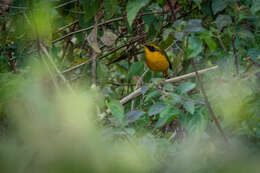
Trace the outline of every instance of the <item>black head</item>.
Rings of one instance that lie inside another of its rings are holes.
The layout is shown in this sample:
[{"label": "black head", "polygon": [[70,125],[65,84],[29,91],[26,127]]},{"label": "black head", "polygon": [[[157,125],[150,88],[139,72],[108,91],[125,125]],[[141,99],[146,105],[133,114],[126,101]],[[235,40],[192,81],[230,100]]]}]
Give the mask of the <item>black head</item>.
[{"label": "black head", "polygon": [[154,52],[158,50],[153,46],[151,45],[145,45],[149,50],[149,51]]}]

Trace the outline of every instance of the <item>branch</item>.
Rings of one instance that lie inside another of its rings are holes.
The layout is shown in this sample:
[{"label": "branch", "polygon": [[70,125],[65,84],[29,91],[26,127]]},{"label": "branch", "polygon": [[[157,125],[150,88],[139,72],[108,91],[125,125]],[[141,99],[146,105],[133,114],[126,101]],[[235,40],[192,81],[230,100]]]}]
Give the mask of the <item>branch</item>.
[{"label": "branch", "polygon": [[46,56],[54,68],[56,72],[66,85],[71,92],[74,93],[72,86],[70,84],[63,75],[57,67],[52,58],[45,47],[41,44],[40,45],[40,46],[43,52]]},{"label": "branch", "polygon": [[[138,90],[137,89],[141,84],[142,81],[146,74],[149,70],[150,69],[146,69],[145,71],[141,76],[136,83],[136,85],[134,89],[134,90]],[[131,111],[135,110],[134,109],[134,100],[132,100],[131,107]]]},{"label": "branch", "polygon": [[[56,44],[55,43],[64,39],[72,35],[83,32],[90,30],[94,28],[94,26],[90,26],[90,27],[79,30],[72,32],[69,33],[53,41],[52,40],[52,44]],[[109,20],[105,22],[100,23],[96,26],[101,26],[107,24],[118,21],[123,20],[123,17],[119,17],[117,18],[116,18]]]},{"label": "branch", "polygon": [[[124,44],[118,47],[113,49],[106,54],[100,57],[99,56],[99,60],[101,60],[107,56],[108,56],[113,53],[122,48],[134,43],[138,41],[144,37],[144,34],[143,36],[137,37],[136,37],[128,42],[127,42]],[[62,73],[66,73],[74,70],[84,65],[89,63],[89,60],[84,61],[86,62],[82,62],[82,63],[72,67],[68,69],[63,71]]]},{"label": "branch", "polygon": [[[72,32],[69,33],[57,39],[52,41],[52,44],[54,44],[72,35],[83,32],[90,30],[94,28],[94,26],[90,26],[90,27],[79,30]],[[115,22],[120,21],[125,19],[123,17],[119,17],[117,18],[111,19],[107,21],[99,23],[98,26],[100,26]],[[141,14],[141,16],[147,15],[158,14],[163,14],[166,12],[157,11],[153,11],[155,12],[152,12]]]},{"label": "branch", "polygon": [[53,8],[56,9],[57,9],[72,3],[76,2],[78,0],[72,0],[67,2],[66,2],[55,7]]},{"label": "branch", "polygon": [[237,51],[235,47],[235,37],[233,34],[232,39],[232,41],[233,53],[235,57],[235,61],[234,62],[236,70],[236,76],[240,75],[239,74],[239,70],[238,61]]},{"label": "branch", "polygon": [[173,17],[173,21],[176,21],[176,16],[174,12],[174,8],[176,1],[175,1],[173,5],[172,2],[173,1],[167,0],[168,5],[170,9],[171,13]]},{"label": "branch", "polygon": [[[121,99],[120,102],[121,104],[125,104],[131,100],[141,95],[141,88],[139,88],[127,96]],[[194,72],[184,75],[169,79],[165,80],[165,82],[176,82],[189,78],[196,76],[195,72]],[[215,70],[218,69],[218,66],[215,66],[208,68],[198,71],[199,74],[202,74],[206,72],[211,70]]]},{"label": "branch", "polygon": [[195,72],[197,80],[200,86],[201,91],[205,101],[207,107],[209,111],[211,116],[215,123],[217,127],[224,139],[227,144],[228,142],[227,137],[225,135],[222,129],[220,124],[217,119],[213,110],[207,96],[202,82],[200,78],[200,76],[197,70],[196,64],[194,63],[194,59],[191,59],[191,62]]},{"label": "branch", "polygon": [[73,25],[78,23],[80,21],[77,20],[75,21],[60,28],[56,31],[53,33],[58,33],[67,28]]}]

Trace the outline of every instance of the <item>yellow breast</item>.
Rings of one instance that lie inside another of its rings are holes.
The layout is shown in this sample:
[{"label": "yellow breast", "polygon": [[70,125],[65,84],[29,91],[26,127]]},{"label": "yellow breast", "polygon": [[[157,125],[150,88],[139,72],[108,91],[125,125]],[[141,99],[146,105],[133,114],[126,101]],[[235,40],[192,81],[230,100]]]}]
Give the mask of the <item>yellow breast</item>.
[{"label": "yellow breast", "polygon": [[169,63],[167,59],[164,55],[157,51],[153,52],[149,51],[146,47],[145,49],[146,57],[146,63],[149,68],[153,71],[158,72],[162,72],[167,73],[167,71],[169,67]]}]

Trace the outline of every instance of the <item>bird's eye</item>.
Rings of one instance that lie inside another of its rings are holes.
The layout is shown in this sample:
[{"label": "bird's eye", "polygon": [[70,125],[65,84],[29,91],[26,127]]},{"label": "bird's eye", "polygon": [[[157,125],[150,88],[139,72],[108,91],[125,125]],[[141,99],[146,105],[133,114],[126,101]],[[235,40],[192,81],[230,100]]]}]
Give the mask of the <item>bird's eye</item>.
[{"label": "bird's eye", "polygon": [[156,51],[156,48],[153,46],[147,45],[146,47],[152,52]]}]

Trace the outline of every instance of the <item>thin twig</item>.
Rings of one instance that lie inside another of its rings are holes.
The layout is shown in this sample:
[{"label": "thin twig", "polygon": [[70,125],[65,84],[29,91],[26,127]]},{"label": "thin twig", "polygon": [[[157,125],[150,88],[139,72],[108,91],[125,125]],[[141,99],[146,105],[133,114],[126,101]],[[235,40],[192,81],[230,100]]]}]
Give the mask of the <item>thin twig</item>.
[{"label": "thin twig", "polygon": [[[102,56],[99,57],[99,60],[101,60],[107,56],[108,56],[113,53],[124,47],[125,47],[138,41],[144,37],[145,36],[139,36],[141,37],[137,37],[116,48],[113,49],[106,54]],[[72,67],[63,71],[62,73],[66,73],[74,70],[84,65],[89,63],[91,61],[87,60],[83,62],[82,63]]]},{"label": "thin twig", "polygon": [[[125,104],[131,100],[141,95],[141,88],[139,88],[127,96],[121,99],[120,102],[121,104]],[[193,77],[197,76],[196,75],[195,72],[190,73],[185,75],[180,76],[165,80],[165,82],[172,82],[170,83],[175,82],[179,82],[179,81]],[[199,74],[202,74],[211,70],[215,70],[218,69],[218,66],[214,66],[209,68],[208,68],[198,71]]]},{"label": "thin twig", "polygon": [[56,9],[57,9],[72,3],[76,2],[78,0],[72,0],[67,2],[66,2],[55,7],[53,8]]},{"label": "thin twig", "polygon": [[174,12],[174,7],[176,2],[176,0],[172,6],[172,1],[168,0],[167,1],[167,3],[169,7],[173,18],[172,18],[174,23],[175,20],[176,22],[176,16]]},{"label": "thin twig", "polygon": [[[52,40],[52,44],[56,44],[55,43],[64,39],[72,35],[83,32],[90,30],[94,28],[94,26],[90,26],[90,27],[82,29],[72,32],[69,33],[53,41]],[[105,22],[99,23],[98,26],[100,26],[114,22],[118,21],[123,20],[123,17],[119,17],[117,18],[116,18],[109,20]]]},{"label": "thin twig", "polygon": [[[94,26],[90,26],[90,27],[82,29],[72,32],[69,33],[57,39],[52,41],[52,44],[54,44],[72,35],[83,32],[88,31],[94,28]],[[107,21],[99,23],[98,26],[100,26],[115,22],[120,21],[125,19],[123,17],[119,17],[117,18],[111,19]],[[157,11],[153,11],[155,12],[152,12],[141,14],[141,16],[145,15],[160,14],[164,14],[164,12]]]},{"label": "thin twig", "polygon": [[196,75],[197,80],[200,86],[201,91],[205,101],[207,107],[209,111],[211,116],[217,127],[224,139],[227,144],[228,142],[227,138],[224,133],[224,132],[221,127],[220,123],[218,121],[212,108],[207,96],[202,82],[200,78],[200,76],[197,70],[196,63],[195,65],[194,59],[191,59],[191,62]]},{"label": "thin twig", "polygon": [[49,53],[45,47],[45,45],[44,47],[41,43],[40,46],[43,52],[46,56],[55,70],[56,72],[66,85],[71,92],[74,93],[72,86],[70,84],[63,75],[57,67]]},{"label": "thin twig", "polygon": [[67,28],[73,25],[78,23],[80,21],[77,20],[75,21],[60,28],[56,31],[53,33],[58,33]]},{"label": "thin twig", "polygon": [[[149,70],[150,69],[146,69],[145,71],[140,77],[136,83],[136,85],[134,89],[134,91],[138,89],[139,85],[140,86],[143,79],[146,74]],[[134,109],[134,100],[132,100],[131,105],[131,111],[135,110]]]},{"label": "thin twig", "polygon": [[234,64],[235,64],[236,72],[236,76],[240,75],[239,74],[239,70],[238,61],[237,51],[235,47],[235,37],[233,34],[232,39],[232,41],[233,53],[235,57]]},{"label": "thin twig", "polygon": [[221,46],[224,50],[226,53],[227,51],[227,50],[221,38],[219,37],[217,37],[218,40]]},{"label": "thin twig", "polygon": [[10,8],[17,9],[21,9],[25,10],[29,8],[25,7],[13,6],[4,4],[0,4],[0,7]]}]

